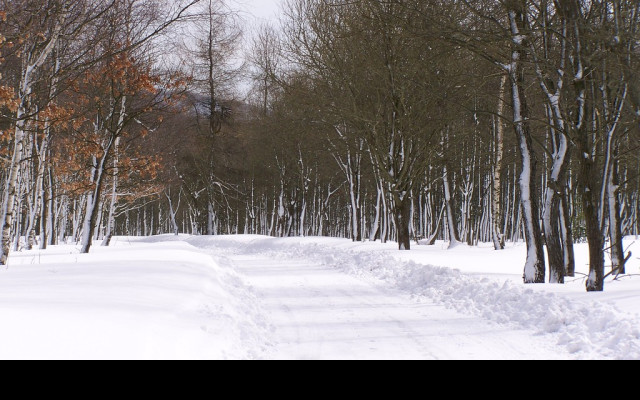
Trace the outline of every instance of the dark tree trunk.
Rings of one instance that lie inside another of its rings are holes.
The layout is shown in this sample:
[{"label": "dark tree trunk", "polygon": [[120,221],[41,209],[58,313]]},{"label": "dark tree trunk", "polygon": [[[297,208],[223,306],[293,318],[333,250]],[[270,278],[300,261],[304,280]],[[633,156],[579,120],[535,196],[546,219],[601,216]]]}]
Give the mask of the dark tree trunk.
[{"label": "dark tree trunk", "polygon": [[599,195],[600,191],[598,187],[598,170],[594,160],[591,155],[590,136],[587,131],[585,128],[577,130],[581,148],[580,167],[580,171],[578,179],[578,184],[582,202],[585,221],[586,231],[590,255],[590,271],[586,286],[588,292],[599,292],[604,291],[605,260],[604,239],[599,218]]},{"label": "dark tree trunk", "polygon": [[618,194],[618,190],[620,183],[618,162],[615,158],[612,162],[612,167],[609,185],[607,189],[608,193],[608,201],[610,210],[610,228],[611,250],[611,254],[613,270],[613,275],[626,274],[626,263],[624,251],[621,216],[621,206]]},{"label": "dark tree trunk", "polygon": [[412,201],[410,195],[405,194],[403,198],[399,196],[394,196],[396,199],[393,212],[398,238],[399,250],[411,250],[411,237],[410,233],[411,215],[411,205]]},{"label": "dark tree trunk", "polygon": [[598,190],[593,187],[594,169],[594,163],[590,158],[584,157],[579,180],[582,194],[582,199],[590,257],[590,269],[589,278],[587,282],[587,292],[599,292],[604,291],[605,254],[604,249],[604,239],[600,227],[600,222],[598,217],[597,196]]},{"label": "dark tree trunk", "polygon": [[563,131],[558,132],[551,132],[554,137],[554,146],[553,167],[549,176],[545,196],[545,211],[543,215],[543,225],[549,261],[550,279],[550,283],[559,284],[564,284],[567,269],[565,261],[567,248],[565,248],[564,243],[565,236],[563,230],[563,226],[564,222],[561,211],[562,205],[562,198],[566,192],[565,185],[567,180],[566,176],[568,168],[568,162],[570,159],[569,142]]},{"label": "dark tree trunk", "polygon": [[568,196],[565,188],[565,190],[561,199],[562,205],[561,203],[562,232],[563,248],[564,252],[565,276],[571,277],[575,277],[575,254],[574,247],[572,223],[569,205],[568,204]]},{"label": "dark tree trunk", "polygon": [[453,203],[451,183],[447,167],[446,168],[446,164],[443,168],[443,182],[445,198],[445,203],[447,214],[447,220],[449,236],[449,248],[451,249],[457,246],[460,242],[460,237],[456,221]]},{"label": "dark tree trunk", "polygon": [[562,239],[562,234],[559,223],[561,216],[560,210],[561,202],[560,193],[557,193],[554,197],[551,205],[550,216],[551,222],[550,226],[545,225],[545,237],[549,261],[550,277],[550,283],[564,284],[566,272],[565,265],[565,257]]}]

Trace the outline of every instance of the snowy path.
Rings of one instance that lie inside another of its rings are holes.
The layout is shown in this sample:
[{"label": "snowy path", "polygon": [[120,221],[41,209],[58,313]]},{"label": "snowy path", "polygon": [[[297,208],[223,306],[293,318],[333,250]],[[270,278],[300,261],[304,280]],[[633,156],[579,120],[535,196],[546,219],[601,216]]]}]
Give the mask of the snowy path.
[{"label": "snowy path", "polygon": [[465,316],[435,304],[418,303],[407,295],[348,275],[303,259],[285,261],[258,255],[235,255],[230,257],[237,270],[254,289],[274,329],[275,350],[271,357],[278,359],[556,359],[569,357],[564,350],[527,331],[510,330],[476,317]]},{"label": "snowy path", "polygon": [[[8,268],[0,269],[0,359],[566,359],[640,359],[639,279],[608,283],[609,292],[595,296],[585,293],[581,281],[561,286],[545,285],[528,288],[521,284],[512,260],[523,258],[519,246],[498,255],[487,248],[461,248],[454,252],[428,246],[401,255],[391,246],[326,238],[282,239],[254,236],[198,237],[172,235],[147,238],[117,238],[109,249],[97,246],[91,255],[80,255],[74,245],[53,246],[47,251],[37,250],[13,253]],[[635,263],[628,268],[634,273],[640,268]],[[588,254],[585,247],[578,255]]]}]

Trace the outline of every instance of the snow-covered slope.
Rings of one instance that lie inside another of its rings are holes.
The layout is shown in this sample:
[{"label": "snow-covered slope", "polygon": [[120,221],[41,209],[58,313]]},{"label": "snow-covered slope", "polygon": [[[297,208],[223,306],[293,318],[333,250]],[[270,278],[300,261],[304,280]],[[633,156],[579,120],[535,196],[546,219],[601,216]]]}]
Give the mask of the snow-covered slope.
[{"label": "snow-covered slope", "polygon": [[92,255],[78,255],[76,247],[55,247],[43,253],[36,251],[12,255],[9,267],[0,271],[0,359],[231,359],[264,357],[265,343],[262,333],[265,327],[256,299],[233,270],[215,263],[213,259],[185,243],[133,244],[121,239],[111,249],[96,248]]}]

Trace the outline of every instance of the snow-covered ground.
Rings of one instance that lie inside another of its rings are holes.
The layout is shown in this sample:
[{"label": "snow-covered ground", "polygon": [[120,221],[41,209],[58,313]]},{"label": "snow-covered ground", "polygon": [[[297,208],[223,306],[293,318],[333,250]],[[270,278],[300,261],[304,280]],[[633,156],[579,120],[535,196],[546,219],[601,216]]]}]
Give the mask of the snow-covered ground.
[{"label": "snow-covered ground", "polygon": [[[640,278],[633,276],[607,283],[605,294],[586,294],[581,276],[564,285],[521,285],[525,246],[513,245],[503,252],[494,252],[490,245],[473,248],[461,246],[449,251],[444,244],[416,247],[410,252],[398,252],[393,244],[355,243],[345,240],[322,238],[277,239],[255,236],[189,237],[164,236],[148,238],[118,238],[111,248],[96,248],[92,255],[79,255],[75,246],[58,246],[44,252],[35,251],[13,254],[8,268],[0,271],[0,358],[109,359],[520,359],[640,359]],[[586,274],[587,246],[577,245],[578,271]],[[628,267],[629,274],[640,274],[640,261],[634,256]],[[630,237],[627,245],[634,254],[640,255],[640,246]]]},{"label": "snow-covered ground", "polygon": [[264,332],[268,324],[262,318],[256,298],[248,289],[239,275],[229,267],[218,264],[209,256],[182,242],[146,244],[119,239],[111,249],[96,247],[91,255],[79,255],[76,246],[56,246],[44,252],[37,251],[13,254],[8,268],[0,270],[0,359],[240,359],[261,357],[265,349]]}]

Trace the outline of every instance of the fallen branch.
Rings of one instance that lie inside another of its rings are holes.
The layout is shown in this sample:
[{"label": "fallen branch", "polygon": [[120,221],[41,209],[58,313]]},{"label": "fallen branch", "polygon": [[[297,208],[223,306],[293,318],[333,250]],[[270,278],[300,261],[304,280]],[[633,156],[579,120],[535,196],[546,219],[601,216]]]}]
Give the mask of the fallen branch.
[{"label": "fallen branch", "polygon": [[620,281],[624,278],[627,278],[636,277],[640,276],[640,274],[627,274],[623,275],[620,275],[613,279],[615,281]]}]

